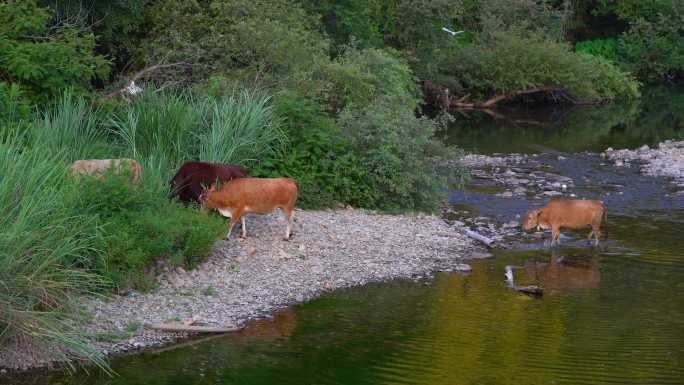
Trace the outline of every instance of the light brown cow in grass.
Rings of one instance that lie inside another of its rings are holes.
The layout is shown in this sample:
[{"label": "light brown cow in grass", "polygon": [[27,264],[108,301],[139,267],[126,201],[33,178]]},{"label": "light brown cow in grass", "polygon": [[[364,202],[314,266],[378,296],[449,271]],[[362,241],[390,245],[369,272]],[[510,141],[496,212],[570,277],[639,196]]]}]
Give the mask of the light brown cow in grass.
[{"label": "light brown cow in grass", "polygon": [[102,175],[109,169],[113,167],[116,174],[121,174],[123,166],[127,167],[132,173],[131,180],[133,183],[137,183],[140,177],[141,169],[138,163],[133,159],[121,158],[123,159],[98,159],[78,160],[73,163],[71,167],[72,172],[76,175],[91,175],[101,179],[105,176]]},{"label": "light brown cow in grass", "polygon": [[249,213],[268,214],[278,207],[282,210],[287,222],[285,239],[289,239],[293,222],[294,208],[298,193],[297,186],[294,180],[289,178],[247,178],[234,179],[217,188],[214,183],[200,195],[199,200],[204,209],[216,209],[224,216],[231,218],[230,227],[226,239],[230,236],[234,224],[240,219],[242,224],[242,238],[246,237],[246,230],[244,214]]},{"label": "light brown cow in grass", "polygon": [[[592,230],[589,234],[587,238],[595,237],[595,245],[599,244],[601,222],[604,217],[607,218],[607,211],[602,201],[590,200],[566,200],[559,199],[551,201],[545,206],[539,209],[528,211],[525,216],[523,224],[523,229],[527,231],[534,228],[547,230],[551,229],[552,233],[551,240],[551,244],[557,243],[557,241],[561,228],[580,229],[591,226]],[[606,224],[606,236],[607,234],[607,222]]]}]

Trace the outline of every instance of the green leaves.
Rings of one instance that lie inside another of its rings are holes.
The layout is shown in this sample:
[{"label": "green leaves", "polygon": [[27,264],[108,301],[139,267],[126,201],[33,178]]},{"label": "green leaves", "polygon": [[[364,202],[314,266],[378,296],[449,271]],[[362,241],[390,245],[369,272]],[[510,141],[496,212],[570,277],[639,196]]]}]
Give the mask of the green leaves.
[{"label": "green leaves", "polygon": [[95,37],[91,34],[81,32],[77,27],[66,23],[57,22],[51,25],[51,10],[39,7],[34,0],[25,1],[0,3],[0,77],[20,86],[34,102],[44,102],[61,92],[61,88],[72,87],[78,92],[82,93],[89,89],[91,79],[106,77],[109,69],[109,61],[93,52],[95,47]]}]

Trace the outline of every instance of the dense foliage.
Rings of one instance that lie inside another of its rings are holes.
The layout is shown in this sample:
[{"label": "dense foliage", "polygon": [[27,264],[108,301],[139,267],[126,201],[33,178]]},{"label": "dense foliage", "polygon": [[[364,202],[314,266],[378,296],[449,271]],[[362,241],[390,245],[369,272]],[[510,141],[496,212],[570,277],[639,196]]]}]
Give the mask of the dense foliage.
[{"label": "dense foliage", "polygon": [[49,25],[52,9],[40,7],[33,0],[0,3],[0,82],[5,81],[19,86],[33,101],[46,101],[48,97],[57,95],[62,88],[69,86],[81,92],[90,89],[92,79],[106,76],[109,69],[107,58],[94,53],[95,37],[92,33],[84,33],[78,27],[67,22]]}]

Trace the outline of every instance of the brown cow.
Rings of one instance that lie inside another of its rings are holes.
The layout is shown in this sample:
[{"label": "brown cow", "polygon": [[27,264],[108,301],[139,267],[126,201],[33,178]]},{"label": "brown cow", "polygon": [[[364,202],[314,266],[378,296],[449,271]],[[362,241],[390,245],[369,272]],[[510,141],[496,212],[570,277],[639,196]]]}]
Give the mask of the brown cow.
[{"label": "brown cow", "polygon": [[216,182],[227,182],[236,178],[246,177],[247,173],[241,166],[237,165],[214,163],[190,161],[183,164],[176,173],[170,182],[170,189],[169,199],[178,196],[179,200],[183,202],[195,202],[199,203],[199,196],[205,188]]},{"label": "brown cow", "polygon": [[552,229],[551,244],[557,243],[557,241],[561,228],[580,229],[591,226],[592,230],[588,236],[589,240],[594,234],[595,240],[595,245],[598,245],[600,236],[600,227],[603,216],[607,218],[607,211],[602,201],[590,200],[566,200],[559,199],[551,201],[545,206],[540,209],[529,211],[525,214],[523,225],[523,229],[527,231],[534,228],[547,230],[545,229]]},{"label": "brown cow", "polygon": [[140,177],[141,169],[138,163],[133,159],[123,158],[121,159],[100,159],[78,160],[72,164],[71,169],[74,175],[92,175],[100,179],[104,178],[103,173],[107,170],[113,167],[116,174],[120,174],[122,170],[122,162],[132,172],[131,180],[133,183],[137,183]]},{"label": "brown cow", "polygon": [[242,230],[242,238],[246,237],[245,219],[243,214],[248,213],[268,214],[277,208],[281,208],[287,222],[285,240],[289,239],[294,215],[294,207],[297,197],[297,186],[295,180],[288,178],[240,178],[229,181],[218,188],[213,184],[199,196],[199,201],[204,209],[216,209],[224,216],[231,217],[230,228],[226,237],[228,239],[235,223],[241,218]]}]

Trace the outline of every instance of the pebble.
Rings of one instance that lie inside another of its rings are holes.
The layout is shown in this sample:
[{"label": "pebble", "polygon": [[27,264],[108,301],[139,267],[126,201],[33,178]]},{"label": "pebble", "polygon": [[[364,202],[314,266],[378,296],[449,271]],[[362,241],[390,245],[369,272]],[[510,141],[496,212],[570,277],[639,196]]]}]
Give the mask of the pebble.
[{"label": "pebble", "polygon": [[630,166],[630,161],[638,162],[642,173],[646,175],[670,177],[675,184],[684,183],[684,141],[677,141],[667,140],[660,143],[657,147],[652,149],[647,145],[643,145],[637,150],[622,149],[618,150],[614,150],[610,148],[606,150],[607,157],[614,161],[616,166]]}]

